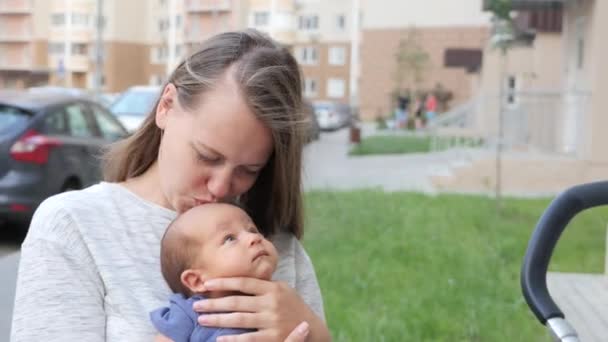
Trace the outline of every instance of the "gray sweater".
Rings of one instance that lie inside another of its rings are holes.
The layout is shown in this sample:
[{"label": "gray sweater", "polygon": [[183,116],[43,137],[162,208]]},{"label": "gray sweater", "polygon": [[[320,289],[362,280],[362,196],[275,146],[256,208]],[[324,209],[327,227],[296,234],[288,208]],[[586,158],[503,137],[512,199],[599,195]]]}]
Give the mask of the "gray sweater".
[{"label": "gray sweater", "polygon": [[[109,183],[101,183],[85,189],[53,196],[42,203],[35,213],[27,236],[22,246],[11,335],[12,342],[33,341],[151,341],[156,332],[148,319],[149,312],[165,304],[171,293],[160,272],[159,254],[161,238],[167,226],[177,216],[175,212],[144,200],[120,185]],[[322,298],[311,261],[300,243],[293,235],[282,233],[272,238],[281,259],[272,279],[284,281],[294,288],[317,315],[324,319]]]}]

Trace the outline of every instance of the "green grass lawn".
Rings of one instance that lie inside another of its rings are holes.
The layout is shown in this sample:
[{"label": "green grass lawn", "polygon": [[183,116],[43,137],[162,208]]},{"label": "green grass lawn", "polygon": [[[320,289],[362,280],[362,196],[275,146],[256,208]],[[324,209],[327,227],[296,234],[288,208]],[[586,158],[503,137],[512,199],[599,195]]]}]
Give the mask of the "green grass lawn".
[{"label": "green grass lawn", "polygon": [[[315,265],[324,297],[327,320],[335,341],[549,341],[546,332],[529,311],[521,294],[519,284],[520,264],[532,230],[549,200],[506,199],[502,214],[497,213],[494,201],[483,197],[453,195],[429,196],[407,193],[391,193],[370,190],[350,192],[311,192],[306,195],[307,215],[305,245]],[[551,266],[554,271],[603,273],[605,233],[608,210],[599,208],[586,212],[575,219],[565,233],[556,250]]]},{"label": "green grass lawn", "polygon": [[363,138],[360,144],[354,146],[348,154],[352,155],[391,154],[416,153],[421,153],[430,152],[431,137],[403,136],[396,135],[394,136],[372,136]]}]

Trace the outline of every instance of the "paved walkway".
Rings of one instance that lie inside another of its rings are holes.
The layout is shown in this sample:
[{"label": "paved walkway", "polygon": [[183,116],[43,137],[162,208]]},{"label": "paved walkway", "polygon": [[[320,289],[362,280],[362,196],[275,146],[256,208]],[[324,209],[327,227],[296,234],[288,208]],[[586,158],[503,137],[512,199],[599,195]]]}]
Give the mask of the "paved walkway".
[{"label": "paved walkway", "polygon": [[581,341],[586,342],[604,342],[608,341],[608,276],[599,274],[550,273],[547,278],[547,282],[550,293],[552,297],[564,314],[567,320],[575,329],[579,335]]},{"label": "paved walkway", "polygon": [[[387,191],[413,191],[429,193],[435,193],[435,189],[430,179],[429,175],[433,172],[447,171],[450,165],[462,160],[460,154],[454,151],[429,154],[387,155],[380,156],[348,157],[348,130],[344,129],[336,132],[323,132],[321,140],[313,142],[306,147],[304,157],[303,184],[306,190],[317,189],[325,189],[348,190],[364,188],[380,188]],[[362,137],[373,132],[373,126],[367,125],[363,127]]]}]

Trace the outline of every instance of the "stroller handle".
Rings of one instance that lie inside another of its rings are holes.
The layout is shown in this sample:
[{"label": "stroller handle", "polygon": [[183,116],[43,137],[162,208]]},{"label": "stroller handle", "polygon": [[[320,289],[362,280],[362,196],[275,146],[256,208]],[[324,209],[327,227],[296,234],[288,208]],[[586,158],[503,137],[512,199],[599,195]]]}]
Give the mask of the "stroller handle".
[{"label": "stroller handle", "polygon": [[566,190],[556,197],[542,215],[530,239],[523,262],[521,273],[521,285],[524,297],[530,308],[539,321],[544,325],[552,318],[564,318],[564,315],[555,303],[549,294],[546,281],[546,276],[550,259],[561,234],[573,217],[585,209],[608,204],[608,181],[602,181],[575,186]]}]

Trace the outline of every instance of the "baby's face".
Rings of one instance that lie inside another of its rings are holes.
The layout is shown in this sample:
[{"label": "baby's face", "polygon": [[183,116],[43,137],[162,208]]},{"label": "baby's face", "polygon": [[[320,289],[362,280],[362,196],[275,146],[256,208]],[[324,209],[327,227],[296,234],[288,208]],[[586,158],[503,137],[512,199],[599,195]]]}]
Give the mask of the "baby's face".
[{"label": "baby's face", "polygon": [[197,221],[190,224],[194,230],[189,233],[195,233],[200,242],[201,249],[196,258],[193,268],[201,268],[207,279],[222,277],[252,277],[265,280],[270,280],[278,262],[278,254],[273,244],[264,238],[246,213],[239,208],[227,205],[218,205],[212,210],[205,210],[203,215],[193,218]]}]

